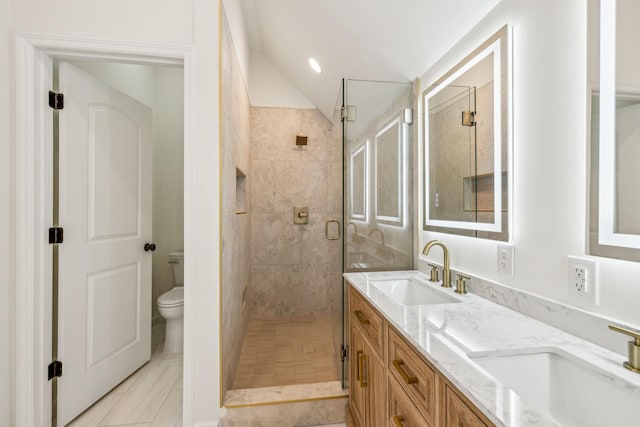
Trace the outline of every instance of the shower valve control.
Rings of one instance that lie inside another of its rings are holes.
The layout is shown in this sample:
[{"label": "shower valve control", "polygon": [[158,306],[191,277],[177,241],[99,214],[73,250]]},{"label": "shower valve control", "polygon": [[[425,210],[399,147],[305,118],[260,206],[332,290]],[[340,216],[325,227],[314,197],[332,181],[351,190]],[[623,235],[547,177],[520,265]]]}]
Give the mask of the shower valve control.
[{"label": "shower valve control", "polygon": [[304,206],[306,207],[294,207],[293,210],[293,223],[296,224],[308,224],[308,220],[309,216],[308,207]]}]

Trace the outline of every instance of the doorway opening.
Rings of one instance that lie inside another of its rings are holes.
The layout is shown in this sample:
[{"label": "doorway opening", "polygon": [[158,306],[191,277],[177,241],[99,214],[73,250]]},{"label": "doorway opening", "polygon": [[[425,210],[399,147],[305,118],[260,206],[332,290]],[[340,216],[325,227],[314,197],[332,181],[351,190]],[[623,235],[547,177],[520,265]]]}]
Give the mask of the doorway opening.
[{"label": "doorway opening", "polygon": [[[16,204],[18,253],[16,268],[17,291],[16,326],[17,345],[16,398],[16,422],[21,425],[62,425],[68,420],[54,419],[62,414],[53,409],[54,391],[47,371],[58,342],[53,340],[54,299],[52,282],[54,267],[51,261],[56,244],[49,244],[48,232],[53,223],[54,187],[53,144],[54,114],[47,102],[48,92],[53,90],[54,60],[133,64],[168,67],[184,71],[180,89],[184,90],[184,100],[180,101],[184,123],[180,136],[184,143],[184,170],[190,170],[193,163],[193,121],[188,120],[193,113],[191,87],[193,68],[189,47],[117,43],[18,35],[16,39],[16,92],[19,113],[16,118],[17,163],[16,174],[18,198]],[[106,291],[104,276],[98,271],[92,278],[92,319],[93,343],[84,350],[91,353],[91,362],[83,361],[84,367],[105,364],[106,356],[125,352],[133,341],[138,342],[151,354],[151,330],[152,290],[148,288],[148,303],[144,310],[115,304],[121,316],[111,317],[106,307],[114,307],[113,301],[104,298]],[[144,237],[140,227],[145,224],[150,228],[151,221],[143,221],[138,201],[125,200],[114,214],[83,218],[96,241],[111,231],[112,241],[125,241],[130,236],[114,232],[112,219],[122,220],[123,212],[136,211],[135,235]],[[104,170],[118,162],[100,161],[89,162],[84,156],[84,163],[92,168],[94,179],[101,170],[101,179],[87,180],[96,190],[88,205],[99,214],[113,193],[130,186],[120,181],[107,185]],[[188,334],[184,347],[185,358],[169,363],[177,369],[184,366],[183,381],[186,386],[173,394],[182,400],[182,417],[188,425],[193,418],[193,396],[189,391],[193,386],[192,340]],[[110,120],[117,115],[124,129],[132,117],[123,110],[96,103],[92,125],[96,129],[109,129]],[[136,324],[135,336],[127,341],[122,334],[100,341],[97,332],[107,330],[110,318],[118,325],[133,316]],[[193,218],[184,214],[184,240],[184,270],[187,284],[191,283],[194,267],[188,256],[193,245]],[[113,271],[122,277],[137,280],[145,268],[143,262],[134,261]],[[193,212],[193,177],[189,174],[183,174],[184,203],[183,212]],[[132,159],[131,153],[123,156],[121,150],[107,150],[106,160],[114,156],[128,166],[125,175],[140,182],[140,176],[126,159]],[[192,326],[191,293],[188,284],[184,294],[184,321],[187,331]],[[99,151],[105,148],[100,138],[94,138],[87,150]],[[136,195],[151,202],[151,194],[136,184]],[[152,163],[151,156],[143,156],[141,148],[134,151],[138,159]],[[63,365],[62,376],[54,381],[63,382],[72,365]],[[67,232],[59,249],[77,237]],[[144,292],[141,284],[133,292],[140,302]],[[147,244],[151,247],[154,242],[150,240],[141,246],[148,259],[154,256],[145,251]],[[64,174],[68,163],[58,169]],[[146,268],[151,276],[151,262]],[[80,327],[88,324],[86,317]],[[138,127],[135,133],[145,133]],[[165,260],[166,269],[172,268]],[[148,337],[142,338],[143,329]]]},{"label": "doorway opening", "polygon": [[64,363],[64,376],[53,380],[53,425],[85,425],[89,419],[94,426],[140,423],[182,418],[182,356],[184,297],[183,154],[184,117],[182,68],[98,61],[62,60],[55,58],[53,65],[54,89],[64,95],[65,104],[62,110],[54,110],[54,165],[53,212],[54,224],[63,227],[68,237],[62,244],[54,246],[53,303],[53,359]]}]

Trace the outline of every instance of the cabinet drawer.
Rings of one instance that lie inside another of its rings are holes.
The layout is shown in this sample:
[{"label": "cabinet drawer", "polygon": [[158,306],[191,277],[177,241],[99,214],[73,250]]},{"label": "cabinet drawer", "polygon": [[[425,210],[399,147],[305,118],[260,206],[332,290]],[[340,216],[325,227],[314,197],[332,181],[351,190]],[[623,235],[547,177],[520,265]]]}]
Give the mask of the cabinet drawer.
[{"label": "cabinet drawer", "polygon": [[433,426],[434,424],[425,420],[405,392],[398,381],[396,381],[394,377],[388,376],[388,425],[394,427],[418,427]]},{"label": "cabinet drawer", "polygon": [[394,377],[409,399],[413,402],[420,413],[431,425],[435,425],[436,409],[436,373],[398,334],[395,330],[389,327],[388,338],[388,350],[387,365],[390,376]]},{"label": "cabinet drawer", "polygon": [[351,289],[350,294],[350,310],[349,315],[353,322],[359,325],[367,338],[371,346],[381,359],[384,357],[384,332],[382,316],[367,302],[355,290]]},{"label": "cabinet drawer", "polygon": [[443,427],[457,427],[461,426],[470,427],[487,427],[494,424],[485,423],[481,417],[469,406],[464,401],[450,386],[448,383],[444,387],[444,415],[445,419],[443,423]]}]

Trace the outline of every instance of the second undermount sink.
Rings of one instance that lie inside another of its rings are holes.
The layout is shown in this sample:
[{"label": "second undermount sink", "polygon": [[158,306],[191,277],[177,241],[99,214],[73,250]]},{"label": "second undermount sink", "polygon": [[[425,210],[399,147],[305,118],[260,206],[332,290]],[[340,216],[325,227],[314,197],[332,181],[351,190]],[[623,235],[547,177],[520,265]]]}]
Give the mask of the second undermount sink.
[{"label": "second undermount sink", "polygon": [[541,412],[545,413],[556,422],[563,426],[590,427],[612,426],[621,427],[638,425],[637,411],[640,406],[640,395],[624,387],[624,380],[615,381],[613,376],[600,368],[586,361],[554,348],[522,354],[495,355],[478,357],[470,356],[478,365]]},{"label": "second undermount sink", "polygon": [[403,305],[421,305],[436,304],[457,303],[461,301],[444,293],[433,289],[427,285],[417,280],[411,278],[403,279],[375,280],[369,281],[370,284],[398,304]]}]

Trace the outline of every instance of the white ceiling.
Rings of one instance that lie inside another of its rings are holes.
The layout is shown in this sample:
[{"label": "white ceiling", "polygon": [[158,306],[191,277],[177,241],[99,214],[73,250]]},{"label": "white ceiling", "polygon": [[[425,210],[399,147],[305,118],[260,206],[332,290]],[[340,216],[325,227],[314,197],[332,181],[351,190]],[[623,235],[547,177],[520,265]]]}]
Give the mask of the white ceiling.
[{"label": "white ceiling", "polygon": [[[501,0],[263,0],[241,0],[250,49],[263,52],[304,95],[322,111],[325,116],[330,117],[335,107],[341,78],[407,82],[421,76]],[[324,67],[320,76],[311,71],[307,61],[311,55]]]}]

